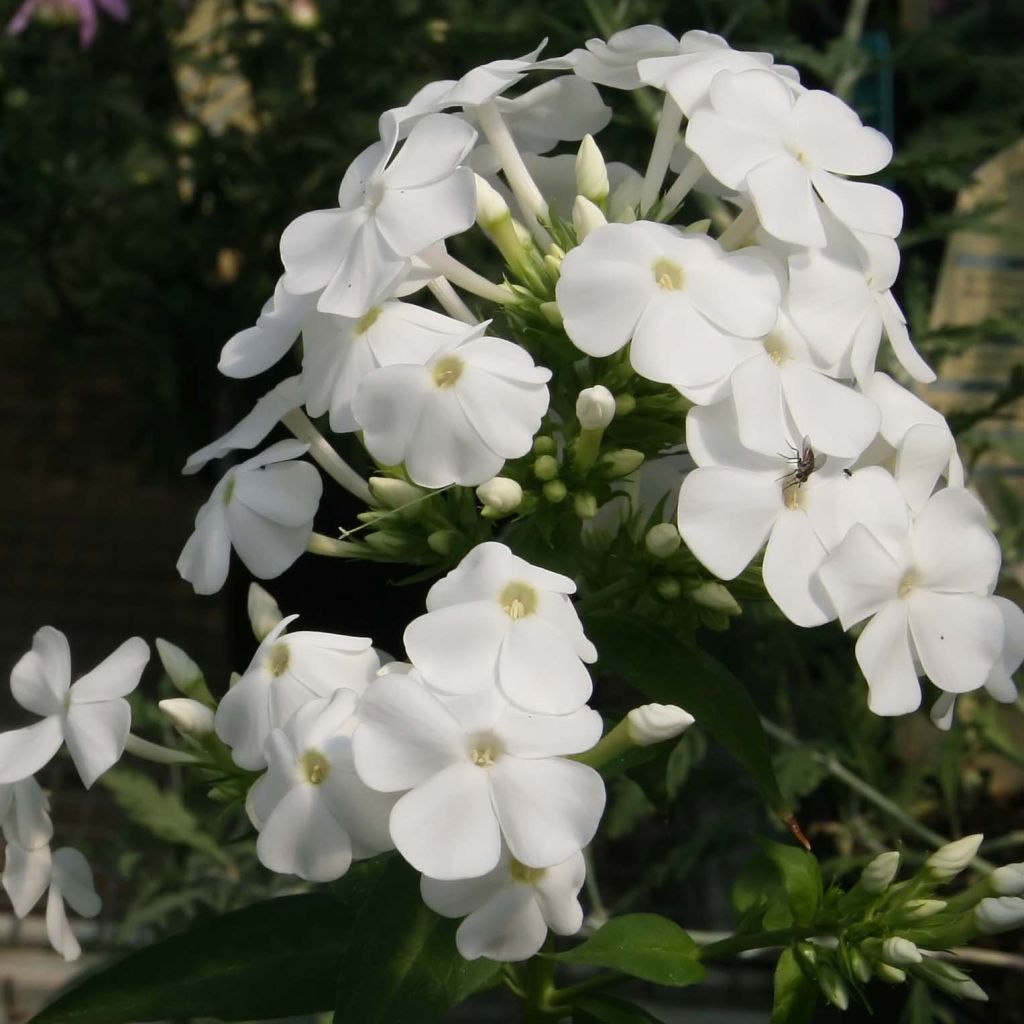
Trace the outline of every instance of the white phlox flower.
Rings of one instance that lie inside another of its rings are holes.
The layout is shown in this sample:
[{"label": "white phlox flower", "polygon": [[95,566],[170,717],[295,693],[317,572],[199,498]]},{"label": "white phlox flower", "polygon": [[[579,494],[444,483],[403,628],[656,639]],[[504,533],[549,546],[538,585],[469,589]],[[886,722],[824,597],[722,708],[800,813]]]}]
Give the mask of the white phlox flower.
[{"label": "white phlox flower", "polygon": [[523,709],[544,714],[563,715],[578,711],[590,697],[593,683],[584,662],[593,663],[598,653],[587,638],[569,596],[577,589],[571,579],[530,564],[499,542],[486,542],[475,547],[454,570],[431,587],[426,602],[428,612],[408,625],[403,638],[407,652],[429,686],[445,694],[469,694],[497,686],[509,701]]},{"label": "white phlox flower", "polygon": [[805,439],[789,435],[785,448],[771,456],[750,450],[741,444],[732,400],[691,410],[687,417],[687,446],[698,467],[683,479],[677,509],[678,531],[694,555],[720,579],[732,579],[744,569],[767,541],[761,570],[766,590],[788,619],[801,626],[817,626],[835,617],[835,609],[815,574],[829,550],[841,541],[852,524],[865,521],[886,537],[905,534],[909,517],[902,494],[890,474],[880,467],[866,467],[846,475],[849,462],[837,459],[822,461],[813,448],[813,438],[807,439],[815,466],[803,481],[797,475],[798,457],[805,454]]},{"label": "white phlox flower", "polygon": [[730,386],[737,413],[740,439],[747,448],[769,455],[786,450],[789,436],[812,437],[816,451],[846,459],[858,457],[876,436],[882,413],[871,399],[829,375],[816,363],[806,341],[783,310],[774,328],[763,340],[761,349],[739,365],[732,374]]},{"label": "white phlox flower", "polygon": [[411,258],[431,245],[469,228],[475,220],[475,190],[472,171],[461,165],[475,142],[476,131],[457,117],[430,113],[415,125],[399,149],[397,127],[393,123],[381,141],[373,144],[355,159],[340,184],[338,209],[314,211],[300,216],[285,229],[281,239],[281,255],[286,271],[284,286],[298,295],[323,290],[316,307],[321,311],[357,318],[388,297],[408,269]]},{"label": "white phlox flower", "polygon": [[559,935],[575,935],[583,924],[583,914],[578,897],[586,872],[584,857],[579,851],[561,864],[545,869],[527,867],[516,860],[504,849],[496,867],[486,875],[474,879],[440,880],[424,876],[421,880],[421,895],[427,906],[445,917],[465,917],[455,934],[458,952],[467,960],[483,957],[504,962],[527,960],[541,949],[549,929]]},{"label": "white phlox flower", "polygon": [[638,72],[638,63],[646,58],[674,56],[681,52],[679,40],[662,27],[648,24],[635,26],[616,32],[607,41],[595,37],[587,41],[584,49],[576,49],[567,54],[567,59],[572,62],[574,72],[582,78],[600,85],[626,90],[635,90],[645,85]]},{"label": "white phlox flower", "polygon": [[102,904],[95,890],[91,870],[84,856],[73,848],[62,848],[53,852],[45,845],[33,850],[26,850],[16,843],[8,842],[2,881],[17,917],[24,918],[47,890],[46,921],[47,936],[54,949],[67,961],[76,961],[82,952],[68,919],[65,903],[83,917],[96,917]]},{"label": "white phlox flower", "polygon": [[317,470],[307,463],[294,461],[308,450],[308,445],[298,441],[281,441],[228,471],[214,488],[210,498],[197,513],[194,531],[184,546],[177,564],[179,574],[191,583],[197,594],[213,594],[222,587],[228,575],[232,546],[249,570],[258,578],[267,579],[278,576],[304,552],[312,532],[313,521],[324,486]]},{"label": "white phlox flower", "polygon": [[629,343],[632,368],[649,380],[671,384],[688,396],[693,389],[705,389],[700,398],[709,402],[708,389],[725,388],[734,368],[762,348],[759,340],[775,326],[781,297],[779,283],[769,263],[751,248],[731,254],[707,236],[645,221],[628,224],[610,224],[592,233],[563,259],[556,295],[567,335],[579,349],[592,356],[608,356]]},{"label": "white phlox flower", "polygon": [[565,756],[591,748],[603,730],[600,716],[588,707],[564,716],[535,716],[511,706],[494,687],[465,697],[444,698],[435,694],[414,675],[391,674],[377,679],[362,700],[353,745],[357,774],[367,785],[382,792],[403,793],[391,813],[390,832],[396,848],[413,867],[435,879],[475,878],[493,870],[500,860],[503,837],[515,859],[531,867],[550,867],[562,863],[591,841],[603,811],[606,793],[599,773]]},{"label": "white phlox flower", "polygon": [[264,751],[268,769],[248,793],[247,810],[259,834],[257,853],[262,865],[275,872],[296,875],[310,882],[330,882],[344,875],[353,860],[365,858],[392,848],[387,822],[396,797],[369,789],[354,773],[350,736],[355,727],[358,696],[353,690],[339,689],[328,698],[315,699],[301,706],[282,728],[275,729],[267,736]]},{"label": "white phlox flower", "polygon": [[754,69],[736,72],[721,71],[712,79],[707,104],[693,111],[686,132],[686,145],[701,159],[712,175],[729,187],[749,194],[764,230],[785,241],[817,248],[826,245],[826,233],[815,197],[816,192],[834,216],[852,229],[894,238],[902,227],[902,203],[894,193],[878,185],[848,180],[844,175],[867,175],[883,169],[892,157],[892,145],[882,133],[863,125],[855,112],[832,94],[817,89],[798,93],[773,70]]},{"label": "white phlox flower", "polygon": [[29,851],[50,843],[53,833],[49,801],[45,793],[32,776],[15,782],[0,784],[0,830],[7,842],[14,843]]},{"label": "white phlox flower", "polygon": [[917,664],[938,688],[954,694],[983,687],[1004,649],[1005,627],[1000,607],[991,598],[1000,565],[1000,549],[988,526],[982,504],[963,488],[947,488],[936,493],[926,502],[903,537],[879,536],[864,525],[855,525],[822,565],[818,575],[846,629],[869,618],[856,644],[856,657],[870,688],[870,708],[879,715],[897,715],[915,710],[921,701]]},{"label": "white phlox flower", "polygon": [[121,757],[131,724],[131,709],[124,698],[135,689],[151,654],[148,645],[139,637],[131,637],[88,673],[72,684],[69,644],[63,632],[45,625],[34,634],[32,649],[18,661],[11,673],[11,689],[15,700],[27,710],[42,717],[40,721],[23,728],[0,733],[0,783],[16,782],[31,776],[47,764],[65,742],[84,785],[88,787]]},{"label": "white phlox flower", "polygon": [[[548,156],[526,153],[523,158],[524,163],[549,205],[551,212],[566,221],[570,220],[578,192],[578,183],[576,177],[576,156],[570,153]],[[642,179],[634,169],[621,162],[611,161],[606,164],[610,190],[607,202],[609,220],[635,220],[635,207],[639,201]],[[504,184],[491,177],[489,181],[513,204],[514,198],[506,193]],[[522,211],[516,211],[522,217]]]},{"label": "white phlox flower", "polygon": [[315,631],[283,632],[299,616],[293,615],[281,620],[262,642],[245,672],[219,703],[215,721],[217,736],[232,749],[232,757],[240,767],[255,770],[265,767],[264,744],[271,730],[284,727],[299,708],[312,701],[330,696],[337,690],[349,690],[361,696],[381,665],[370,639]]},{"label": "white phlox flower", "polygon": [[[999,596],[993,596],[990,600],[996,605],[1003,618],[1004,632],[1002,651],[985,681],[984,686],[990,696],[1000,703],[1012,704],[1017,700],[1018,691],[1012,677],[1024,660],[1024,611],[1012,601]],[[942,692],[930,710],[931,719],[940,729],[947,730],[951,727],[955,714],[956,693]]]},{"label": "white phlox flower", "polygon": [[840,376],[853,376],[865,388],[875,370],[875,363],[883,331],[903,368],[917,380],[929,384],[936,376],[913,347],[903,314],[890,291],[898,269],[899,254],[895,242],[886,238],[874,238],[869,248],[861,244],[868,236],[856,237],[825,216],[829,244],[820,250],[810,249],[789,257],[788,313],[819,358]]},{"label": "white phlox flower", "polygon": [[378,367],[402,363],[424,364],[444,343],[466,334],[466,324],[412,303],[388,301],[371,309],[359,319],[323,314],[308,324],[303,333],[303,378],[307,392],[306,407],[311,416],[329,415],[331,429],[337,433],[358,430],[359,426],[352,412],[352,402],[363,378]]},{"label": "white phlox flower", "polygon": [[525,350],[512,342],[484,336],[488,323],[484,323],[445,343],[423,362],[385,365],[364,377],[352,404],[352,413],[363,431],[365,447],[383,465],[404,464],[413,483],[436,489],[453,483],[474,487],[496,475],[506,460],[526,455],[548,407],[550,370],[536,365]]}]

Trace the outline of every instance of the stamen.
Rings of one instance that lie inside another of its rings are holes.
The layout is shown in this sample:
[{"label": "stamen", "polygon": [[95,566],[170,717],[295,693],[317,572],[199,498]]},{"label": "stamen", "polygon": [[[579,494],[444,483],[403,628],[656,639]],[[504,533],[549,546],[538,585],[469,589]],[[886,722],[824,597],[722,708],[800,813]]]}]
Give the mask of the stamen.
[{"label": "stamen", "polygon": [[443,389],[453,386],[461,376],[464,368],[464,363],[455,356],[447,356],[439,360],[433,369],[433,377],[436,387]]},{"label": "stamen", "polygon": [[276,642],[270,649],[267,656],[267,667],[273,677],[280,677],[288,667],[290,659],[290,651],[288,645],[284,642]]},{"label": "stamen", "polygon": [[312,785],[320,785],[325,781],[330,771],[330,763],[320,751],[311,749],[304,752],[299,759],[299,766],[307,782]]},{"label": "stamen", "polygon": [[652,269],[655,280],[658,286],[664,290],[681,290],[684,282],[684,273],[681,267],[669,260],[662,258],[655,262]]},{"label": "stamen", "polygon": [[514,620],[519,620],[535,612],[537,605],[537,594],[533,586],[520,582],[512,582],[505,587],[499,597],[499,602],[507,615]]}]

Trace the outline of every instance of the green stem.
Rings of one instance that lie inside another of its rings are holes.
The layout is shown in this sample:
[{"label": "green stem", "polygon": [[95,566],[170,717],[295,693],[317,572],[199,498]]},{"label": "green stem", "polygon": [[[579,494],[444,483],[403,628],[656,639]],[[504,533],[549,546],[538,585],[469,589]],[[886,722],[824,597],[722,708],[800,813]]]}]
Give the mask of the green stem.
[{"label": "green stem", "polygon": [[[845,21],[842,38],[851,48],[859,46],[863,33],[866,17],[871,0],[851,0]],[[864,59],[847,59],[835,79],[833,91],[840,99],[848,100],[864,68]]]},{"label": "green stem", "polygon": [[608,598],[617,596],[627,591],[637,584],[636,579],[624,577],[603,588],[588,594],[576,603],[577,612],[586,612],[600,607]]},{"label": "green stem", "polygon": [[615,971],[599,974],[573,985],[555,991],[550,997],[550,1005],[556,1007],[571,1006],[582,997],[611,985],[627,979],[625,974]]},{"label": "green stem", "polygon": [[155,763],[170,765],[181,765],[198,763],[201,759],[189,753],[162,746],[129,734],[125,744],[125,752]]},{"label": "green stem", "polygon": [[825,929],[802,927],[740,934],[715,942],[701,948],[700,953],[701,960],[708,961],[728,958],[750,950],[785,947],[799,940],[829,934]]}]

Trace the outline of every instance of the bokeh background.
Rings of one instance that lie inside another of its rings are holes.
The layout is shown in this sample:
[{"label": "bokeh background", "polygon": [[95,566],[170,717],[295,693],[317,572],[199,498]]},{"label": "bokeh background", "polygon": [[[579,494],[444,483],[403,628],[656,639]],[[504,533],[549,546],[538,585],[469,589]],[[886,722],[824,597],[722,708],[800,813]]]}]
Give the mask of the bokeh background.
[{"label": "bokeh background", "polygon": [[[68,633],[76,665],[84,671],[130,634],[165,637],[189,650],[219,693],[255,648],[245,614],[245,572],[238,566],[223,594],[200,599],[175,575],[174,562],[213,480],[178,475],[187,454],[230,427],[268,385],[225,382],[214,369],[222,342],[254,320],[280,272],[276,240],[293,216],[334,204],[338,182],[351,159],[376,137],[376,116],[433,79],[455,77],[483,61],[526,53],[544,36],[554,54],[636,22],[718,31],[739,48],[768,50],[799,66],[807,83],[835,89],[895,141],[897,156],[887,174],[907,208],[899,294],[918,346],[940,371],[926,397],[950,416],[976,485],[997,516],[1006,558],[1003,593],[1021,598],[1024,482],[1024,140],[1024,4],[1019,0],[520,0],[134,0],[124,22],[101,15],[97,36],[83,47],[77,6],[66,0],[37,0],[25,30],[0,41],[0,670],[12,666],[39,625],[50,622]],[[960,725],[940,735],[923,714],[891,723],[869,715],[848,642],[837,630],[798,631],[755,603],[727,635],[706,639],[750,686],[766,713],[797,741],[777,743],[779,771],[827,868],[844,871],[903,841],[910,861],[926,846],[907,820],[950,836],[981,830],[1005,836],[993,859],[1020,859],[1024,850],[1024,722],[1020,709],[964,700]],[[237,809],[201,818],[202,797],[173,774],[120,769],[86,797],[60,761],[48,771],[59,833],[87,849],[107,901],[90,950],[138,941],[289,884],[260,873]],[[750,850],[749,831],[773,834],[750,786],[695,734],[674,749],[668,787],[618,781],[597,876],[613,910],[657,905],[693,929],[728,929],[728,882]],[[306,560],[267,589],[306,626],[371,636],[392,651],[424,593],[393,568]],[[990,1007],[959,1009],[907,988],[877,993],[878,1021],[1024,1020],[1024,962],[1012,941],[991,945],[995,965],[978,968]],[[46,952],[40,921],[15,922],[0,893],[0,1023],[15,1024],[65,976],[61,963]],[[771,964],[753,962],[729,970],[659,1011],[667,1020],[766,1021]],[[654,99],[640,94],[616,100],[616,157],[643,162]],[[904,821],[882,811],[833,771],[831,758],[897,804]],[[335,497],[322,507],[317,527],[329,534],[357,510]],[[0,729],[22,724],[20,713],[0,686]],[[149,697],[168,694],[155,665],[143,685]],[[490,1020],[484,1007],[463,1019]]]}]

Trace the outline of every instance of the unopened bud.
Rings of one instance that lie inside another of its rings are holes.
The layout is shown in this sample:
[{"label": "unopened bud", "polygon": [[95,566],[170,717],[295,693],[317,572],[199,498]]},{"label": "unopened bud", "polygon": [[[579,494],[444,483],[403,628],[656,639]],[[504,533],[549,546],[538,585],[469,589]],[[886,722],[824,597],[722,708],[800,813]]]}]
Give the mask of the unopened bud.
[{"label": "unopened bud", "polygon": [[557,477],[559,470],[559,465],[557,460],[551,455],[540,455],[536,459],[533,465],[533,471],[534,475],[538,480],[545,481],[550,481]]},{"label": "unopened bud", "polygon": [[579,492],[574,497],[574,509],[576,516],[583,520],[588,520],[594,518],[598,512],[598,504],[596,498],[591,494],[587,492]]},{"label": "unopened bud", "polygon": [[914,969],[914,974],[936,987],[957,997],[984,1002],[988,1002],[988,996],[968,975],[951,964],[935,959],[928,959]]},{"label": "unopened bud", "polygon": [[363,540],[373,551],[379,554],[391,557],[398,557],[408,553],[409,545],[406,537],[390,532],[379,531],[368,533]]},{"label": "unopened bud", "polygon": [[849,1006],[849,990],[839,973],[830,965],[824,964],[819,968],[818,979],[819,985],[827,1001],[844,1012]]},{"label": "unopened bud", "polygon": [[884,892],[892,883],[898,872],[901,858],[899,852],[891,851],[878,855],[863,869],[860,879],[860,885],[867,892],[874,895]]},{"label": "unopened bud", "polygon": [[374,499],[383,507],[394,510],[408,506],[415,508],[415,504],[424,497],[427,492],[413,484],[393,477],[374,476],[369,479],[369,488]]},{"label": "unopened bud", "polygon": [[883,981],[890,984],[900,984],[906,981],[906,972],[899,968],[884,962],[880,962],[875,965],[875,972],[878,978]]},{"label": "unopened bud", "polygon": [[161,638],[156,638],[155,645],[164,670],[175,688],[187,697],[194,697],[207,691],[204,676],[198,665],[179,647]]},{"label": "unopened bud", "polygon": [[623,448],[606,454],[601,457],[600,463],[610,477],[615,478],[625,477],[636,471],[646,461],[643,453],[634,449]]},{"label": "unopened bud", "polygon": [[577,191],[579,195],[594,203],[601,203],[608,197],[610,189],[606,165],[602,153],[591,135],[587,134],[583,139],[578,150],[575,163]]},{"label": "unopened bud", "polygon": [[943,846],[926,859],[925,868],[932,878],[938,881],[949,881],[966,868],[974,857],[984,838],[982,834],[974,834]]},{"label": "unopened bud", "polygon": [[715,581],[710,581],[702,584],[690,592],[690,598],[693,602],[706,608],[733,616],[740,615],[742,610],[739,604],[727,588],[722,584]]},{"label": "unopened bud", "polygon": [[622,417],[627,416],[634,412],[637,406],[636,398],[631,393],[618,393],[615,398],[616,406],[616,416]]},{"label": "unopened bud", "polygon": [[491,230],[507,219],[511,220],[511,214],[508,206],[501,194],[483,178],[475,174],[477,222],[486,230]]},{"label": "unopened bud", "polygon": [[673,601],[678,600],[682,592],[682,587],[677,579],[670,577],[661,577],[655,584],[655,591],[661,598],[667,601]]},{"label": "unopened bud", "polygon": [[558,504],[566,498],[568,491],[565,484],[560,480],[555,479],[549,481],[543,485],[542,492],[546,500],[554,504]]},{"label": "unopened bud", "polygon": [[543,262],[552,275],[557,278],[560,274],[561,260],[550,254],[543,256]]},{"label": "unopened bud", "polygon": [[858,948],[850,948],[848,956],[850,968],[855,978],[863,984],[867,984],[871,980],[872,972],[870,962]]},{"label": "unopened bud", "polygon": [[1024,923],[1024,898],[1016,896],[1002,896],[982,899],[974,909],[975,922],[979,930],[985,934],[997,934],[1016,928]]},{"label": "unopened bud", "polygon": [[247,611],[252,630],[257,641],[261,642],[278,624],[284,617],[276,601],[268,591],[254,581],[249,587],[247,595]]},{"label": "unopened bud", "polygon": [[516,481],[510,478],[497,476],[476,487],[476,495],[484,507],[484,515],[495,516],[505,514],[513,511],[521,505],[523,498],[523,491],[521,485]]},{"label": "unopened bud", "polygon": [[555,439],[548,435],[539,435],[534,438],[532,449],[535,455],[551,455],[555,453],[557,449]]},{"label": "unopened bud", "polygon": [[1024,863],[1016,863],[997,868],[988,876],[987,883],[992,892],[1000,896],[1018,896],[1024,894]]},{"label": "unopened bud", "polygon": [[607,225],[607,221],[601,209],[583,195],[578,195],[575,200],[572,211],[572,222],[577,239],[581,242],[594,232]]},{"label": "unopened bud", "polygon": [[457,547],[461,540],[461,536],[458,532],[447,529],[442,529],[430,533],[427,538],[427,544],[431,550],[440,555],[445,556],[450,555]]},{"label": "unopened bud", "polygon": [[801,940],[794,945],[793,950],[795,957],[802,962],[809,972],[814,973],[817,967],[818,957],[817,948],[811,943],[805,940]]},{"label": "unopened bud", "polygon": [[914,920],[922,920],[941,912],[947,908],[947,902],[943,900],[927,899],[915,899],[907,902],[903,908],[905,915]]},{"label": "unopened bud", "polygon": [[199,738],[209,735],[214,732],[214,712],[204,704],[189,698],[172,698],[159,701],[158,706],[160,710],[170,721],[174,727],[181,735]]},{"label": "unopened bud", "polygon": [[637,746],[648,746],[656,744],[679,735],[694,723],[694,717],[678,706],[652,703],[632,709],[627,716],[627,729],[630,740]]},{"label": "unopened bud", "polygon": [[923,958],[921,952],[912,941],[895,935],[883,941],[881,949],[881,957],[883,961],[893,966],[901,967],[906,965],[922,963]]},{"label": "unopened bud", "polygon": [[582,428],[586,430],[604,430],[612,421],[615,414],[615,398],[609,390],[601,384],[580,391],[575,406],[576,414]]},{"label": "unopened bud", "polygon": [[564,324],[564,317],[557,303],[553,301],[549,301],[540,304],[539,308],[546,321],[553,326],[560,327]]},{"label": "unopened bud", "polygon": [[681,537],[676,527],[670,523],[660,523],[650,528],[645,535],[644,542],[646,550],[655,557],[661,559],[667,558],[676,552],[681,545]]}]

